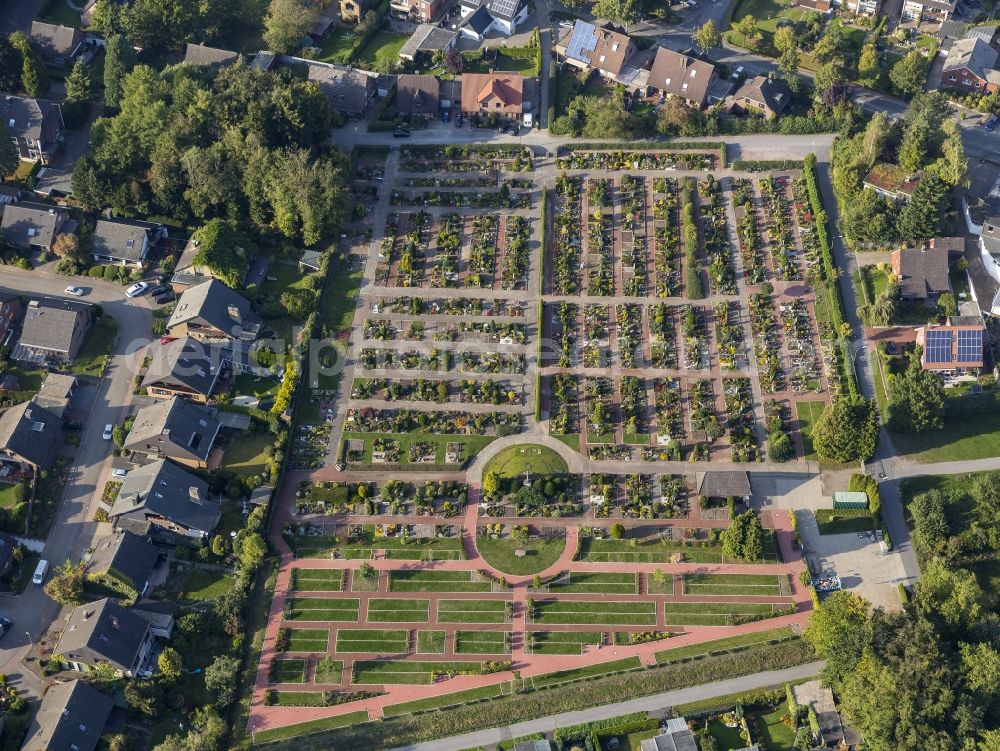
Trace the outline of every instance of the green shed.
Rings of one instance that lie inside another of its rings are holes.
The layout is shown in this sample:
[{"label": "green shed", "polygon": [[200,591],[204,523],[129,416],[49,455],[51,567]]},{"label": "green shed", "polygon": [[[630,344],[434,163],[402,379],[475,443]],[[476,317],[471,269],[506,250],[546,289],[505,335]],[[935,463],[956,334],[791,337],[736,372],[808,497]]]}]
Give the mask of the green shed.
[{"label": "green shed", "polygon": [[837,510],[850,509],[867,510],[869,506],[869,501],[867,493],[856,491],[835,491],[833,497],[833,509]]}]

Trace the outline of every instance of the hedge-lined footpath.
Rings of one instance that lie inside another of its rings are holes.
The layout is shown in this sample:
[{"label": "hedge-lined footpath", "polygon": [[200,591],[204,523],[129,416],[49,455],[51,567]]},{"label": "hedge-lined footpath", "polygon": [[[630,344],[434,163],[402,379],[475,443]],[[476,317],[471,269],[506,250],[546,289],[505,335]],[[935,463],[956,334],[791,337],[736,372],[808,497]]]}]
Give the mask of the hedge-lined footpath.
[{"label": "hedge-lined footpath", "polygon": [[737,171],[757,172],[789,170],[797,170],[805,168],[803,160],[734,160],[730,166],[732,170]]},{"label": "hedge-lined footpath", "polygon": [[804,175],[810,207],[815,219],[816,234],[821,256],[820,275],[825,294],[830,319],[831,333],[841,375],[842,385],[852,397],[860,396],[858,385],[851,365],[849,353],[845,353],[847,341],[842,335],[842,329],[845,321],[843,303],[838,283],[839,272],[834,259],[830,240],[827,214],[823,206],[816,174],[816,154],[808,154],[804,161]]},{"label": "hedge-lined footpath", "polygon": [[607,704],[610,698],[620,701],[768,670],[778,670],[812,661],[816,657],[810,645],[800,638],[765,646],[735,654],[722,655],[575,682],[571,687],[561,686],[524,692],[448,709],[366,723],[297,738],[293,741],[273,744],[267,748],[307,751],[335,748],[355,748],[376,751],[426,740],[515,723],[549,715]]}]

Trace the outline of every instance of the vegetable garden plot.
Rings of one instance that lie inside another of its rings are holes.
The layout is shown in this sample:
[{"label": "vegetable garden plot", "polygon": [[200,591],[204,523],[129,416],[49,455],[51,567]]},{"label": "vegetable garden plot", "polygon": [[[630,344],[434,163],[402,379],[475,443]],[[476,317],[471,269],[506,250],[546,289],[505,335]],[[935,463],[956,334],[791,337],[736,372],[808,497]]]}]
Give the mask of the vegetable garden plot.
[{"label": "vegetable garden plot", "polygon": [[507,623],[510,600],[496,600],[466,599],[464,600],[440,600],[438,604],[437,623]]},{"label": "vegetable garden plot", "polygon": [[481,580],[477,581],[475,572],[461,571],[445,571],[413,570],[411,571],[394,571],[390,573],[389,586],[389,592],[489,592],[493,589],[491,582]]},{"label": "vegetable garden plot", "polygon": [[482,667],[480,662],[442,662],[386,660],[367,660],[354,662],[353,684],[433,684],[435,674],[481,674]]},{"label": "vegetable garden plot", "polygon": [[296,597],[286,600],[284,617],[288,620],[317,621],[357,621],[359,610],[359,600],[350,598],[312,598]]},{"label": "vegetable garden plot", "polygon": [[457,631],[455,635],[455,653],[462,654],[494,655],[510,653],[510,647],[509,642],[510,632],[504,631]]},{"label": "vegetable garden plot", "polygon": [[742,619],[768,617],[785,606],[758,604],[717,602],[713,603],[703,602],[664,602],[664,608],[667,625],[730,625]]},{"label": "vegetable garden plot", "polygon": [[428,622],[429,604],[428,600],[412,599],[401,599],[373,598],[368,601],[367,619],[371,622],[399,623]]},{"label": "vegetable garden plot", "polygon": [[306,569],[298,568],[291,571],[291,589],[299,591],[341,591],[343,587],[344,575],[343,570],[323,569]]},{"label": "vegetable garden plot", "polygon": [[648,626],[656,624],[656,603],[651,601],[585,601],[563,600],[535,600],[531,619],[537,625],[572,625],[581,624],[617,626],[622,625]]},{"label": "vegetable garden plot", "polygon": [[787,585],[787,578],[782,575],[716,574],[703,574],[694,573],[683,575],[683,589],[685,594],[726,595],[780,596],[791,594]]},{"label": "vegetable garden plot", "polygon": [[584,645],[594,645],[604,643],[604,633],[599,631],[530,631],[526,636],[531,653],[549,655],[578,655],[582,653]]},{"label": "vegetable garden plot", "polygon": [[638,574],[620,573],[590,573],[572,572],[564,575],[547,585],[550,592],[557,593],[598,593],[621,594],[638,594]]},{"label": "vegetable garden plot", "polygon": [[406,652],[409,646],[410,630],[351,629],[338,629],[336,636],[336,653],[401,653]]}]

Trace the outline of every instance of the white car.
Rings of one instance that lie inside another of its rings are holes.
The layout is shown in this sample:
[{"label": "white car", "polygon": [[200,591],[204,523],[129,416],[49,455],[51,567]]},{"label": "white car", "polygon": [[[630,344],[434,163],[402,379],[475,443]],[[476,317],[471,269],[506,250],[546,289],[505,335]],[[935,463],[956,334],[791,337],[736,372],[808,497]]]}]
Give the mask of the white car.
[{"label": "white car", "polygon": [[112,476],[116,479],[125,479],[128,473],[128,470],[122,469],[113,469]]},{"label": "white car", "polygon": [[127,297],[132,298],[136,297],[144,293],[148,289],[149,285],[145,282],[138,282],[128,288],[125,293]]},{"label": "white car", "polygon": [[102,436],[104,440],[111,440],[113,435],[113,424],[107,424],[104,429]]},{"label": "white car", "polygon": [[745,70],[743,66],[738,66],[732,74],[731,77],[734,80],[738,80],[743,74]]},{"label": "white car", "polygon": [[65,293],[75,296],[82,296],[85,294],[83,289],[73,286],[69,286],[65,289]]}]

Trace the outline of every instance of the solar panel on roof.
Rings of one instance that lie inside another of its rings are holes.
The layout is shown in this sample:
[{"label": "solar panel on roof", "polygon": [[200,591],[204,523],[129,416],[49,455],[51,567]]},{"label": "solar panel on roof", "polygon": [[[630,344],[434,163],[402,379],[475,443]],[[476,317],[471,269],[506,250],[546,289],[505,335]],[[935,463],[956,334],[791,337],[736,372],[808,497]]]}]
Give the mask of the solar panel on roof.
[{"label": "solar panel on roof", "polygon": [[925,361],[928,363],[946,363],[951,361],[952,351],[952,332],[945,330],[928,330],[925,335]]},{"label": "solar panel on roof", "polygon": [[513,18],[520,4],[520,0],[493,0],[490,4],[490,12],[504,18]]},{"label": "solar panel on roof", "polygon": [[596,48],[597,40],[595,28],[592,24],[578,20],[575,24],[574,30],[567,48],[566,56],[571,59],[581,61],[585,63],[590,63],[590,53]]},{"label": "solar panel on roof", "polygon": [[956,333],[958,333],[957,343],[958,349],[958,361],[963,362],[974,362],[978,361],[982,358],[983,346],[983,330],[961,330]]}]

